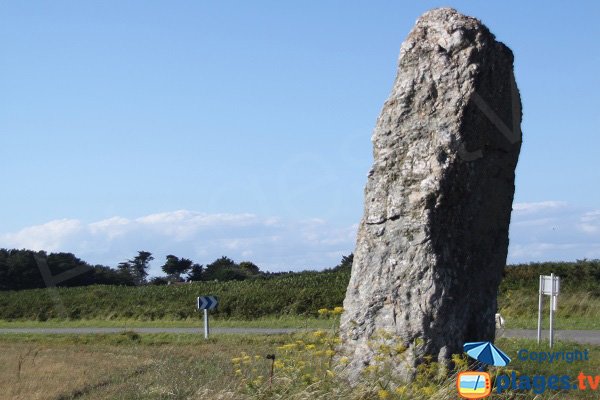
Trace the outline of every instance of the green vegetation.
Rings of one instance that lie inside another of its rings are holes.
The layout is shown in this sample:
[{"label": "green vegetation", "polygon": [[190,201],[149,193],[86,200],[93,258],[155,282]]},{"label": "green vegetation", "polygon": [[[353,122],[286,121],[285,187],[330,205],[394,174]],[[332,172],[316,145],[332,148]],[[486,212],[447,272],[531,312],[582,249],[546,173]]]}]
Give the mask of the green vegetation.
[{"label": "green vegetation", "polygon": [[185,258],[180,258],[171,254],[166,256],[165,263],[160,267],[167,276],[160,276],[147,280],[149,264],[154,258],[149,251],[141,251],[133,258],[118,264],[117,269],[99,265],[93,266],[69,253],[47,253],[43,251],[35,252],[31,250],[0,249],[0,291],[55,287],[76,287],[102,284],[107,285],[116,285],[139,286],[148,284],[163,285],[170,283],[189,281],[218,281],[241,280],[278,275],[261,272],[258,266],[248,261],[237,263],[225,256],[219,258],[205,267]]},{"label": "green vegetation", "polygon": [[118,270],[122,276],[128,277],[135,285],[140,285],[146,283],[146,278],[148,274],[149,264],[154,258],[150,252],[146,251],[138,251],[138,255],[132,259],[122,262],[118,266]]},{"label": "green vegetation", "polygon": [[[505,269],[505,276],[500,287],[500,293],[498,299],[498,308],[507,322],[507,328],[524,328],[535,329],[537,325],[539,275],[548,275],[552,272],[561,277],[561,292],[558,298],[558,309],[556,313],[556,329],[600,329],[600,260],[579,260],[574,263],[536,263],[525,265],[510,266]],[[548,327],[549,297],[544,295],[544,327]]]},{"label": "green vegetation", "polygon": [[[201,316],[195,309],[195,298],[200,295],[214,295],[219,297],[219,307],[210,314],[217,321],[237,321],[265,319],[266,327],[276,327],[282,317],[295,326],[318,326],[303,323],[305,319],[316,318],[318,308],[337,306],[343,302],[350,275],[350,262],[344,262],[334,269],[321,272],[305,272],[255,277],[241,281],[206,281],[164,286],[147,285],[135,286],[96,285],[84,287],[6,291],[0,292],[0,321],[52,321],[57,324],[61,321],[111,321],[106,324],[136,321],[153,325],[161,325],[154,321],[178,321],[178,326],[197,325]],[[535,328],[537,323],[538,275],[554,272],[561,276],[561,291],[556,321],[558,329],[600,329],[600,261],[581,260],[574,263],[543,263],[507,267],[504,279],[500,287],[499,308],[507,322],[507,328]],[[245,269],[256,271],[255,266],[246,264]],[[219,260],[224,263],[229,260],[225,257]],[[548,319],[546,310],[544,316],[546,324]]]},{"label": "green vegetation", "polygon": [[505,276],[501,285],[501,291],[504,292],[521,289],[537,291],[539,286],[539,275],[549,275],[552,273],[561,277],[561,293],[588,292],[593,296],[600,296],[600,260],[584,260],[573,262],[550,262],[512,265],[506,267],[505,272]]},{"label": "green vegetation", "polygon": [[[0,320],[0,328],[121,328],[125,329],[142,328],[203,328],[202,313],[195,318],[182,320],[157,320],[151,321],[147,320],[123,319],[116,320],[86,319],[69,320],[55,319],[45,321],[29,320],[16,320],[12,321]],[[329,328],[331,323],[321,318],[308,317],[295,315],[269,316],[249,320],[231,319],[220,319],[211,317],[210,328],[269,328],[278,329],[282,328],[311,329]]]},{"label": "green vegetation", "polygon": [[221,319],[252,319],[269,316],[277,317],[290,315],[317,316],[316,310],[323,307],[333,307],[342,303],[349,278],[349,272],[330,272],[308,272],[242,281],[214,282],[194,282],[180,285],[154,286],[150,285],[133,287],[96,285],[85,287],[81,287],[0,292],[0,320],[11,320],[90,319],[112,320],[131,319],[152,321],[162,319],[173,320],[199,319],[199,314],[195,308],[196,297],[200,295],[215,295],[219,297],[219,307],[210,314]]}]

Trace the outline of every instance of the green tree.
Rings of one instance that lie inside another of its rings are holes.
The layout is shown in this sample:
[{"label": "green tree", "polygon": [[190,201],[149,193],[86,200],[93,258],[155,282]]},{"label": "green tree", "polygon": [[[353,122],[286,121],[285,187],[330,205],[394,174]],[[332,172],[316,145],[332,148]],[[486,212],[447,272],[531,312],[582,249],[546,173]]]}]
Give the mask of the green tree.
[{"label": "green tree", "polygon": [[167,255],[165,264],[161,267],[164,272],[171,278],[175,279],[177,281],[182,281],[181,275],[187,273],[192,268],[193,264],[192,260],[184,258],[179,258],[173,255]]},{"label": "green tree", "polygon": [[217,280],[221,281],[238,280],[244,280],[247,276],[233,260],[223,255],[212,263],[207,265],[203,275],[203,280]]},{"label": "green tree", "polygon": [[258,266],[251,262],[247,261],[244,261],[239,263],[239,268],[250,275],[256,275],[260,274],[260,270]]},{"label": "green tree", "polygon": [[193,264],[189,272],[187,277],[187,281],[199,281],[203,280],[203,272],[204,270],[202,265],[196,263],[194,264]]},{"label": "green tree", "polygon": [[119,263],[119,269],[124,270],[128,270],[137,286],[146,283],[146,279],[148,272],[149,264],[154,258],[150,252],[144,251],[138,251],[138,255],[132,259],[125,262]]},{"label": "green tree", "polygon": [[124,281],[128,281],[132,283],[134,286],[136,283],[136,278],[134,273],[133,272],[133,268],[130,262],[126,261],[125,261],[118,264],[117,269],[119,277]]},{"label": "green tree", "polygon": [[353,253],[351,253],[347,256],[342,256],[341,262],[337,266],[333,268],[334,271],[343,270],[351,270],[351,269],[353,262]]},{"label": "green tree", "polygon": [[99,265],[95,265],[93,271],[93,277],[94,275],[93,283],[103,285],[120,285],[131,286],[135,285],[134,279],[129,273],[123,274],[121,270],[112,268],[105,266]]}]

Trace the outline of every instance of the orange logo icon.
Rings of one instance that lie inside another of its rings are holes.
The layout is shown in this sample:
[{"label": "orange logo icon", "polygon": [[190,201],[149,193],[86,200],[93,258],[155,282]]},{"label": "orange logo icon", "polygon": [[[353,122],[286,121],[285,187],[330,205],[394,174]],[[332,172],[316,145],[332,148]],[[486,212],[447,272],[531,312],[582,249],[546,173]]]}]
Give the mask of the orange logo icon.
[{"label": "orange logo icon", "polygon": [[481,399],[490,395],[491,391],[491,382],[490,375],[486,372],[481,372],[469,371],[459,373],[457,380],[457,387],[458,393],[462,398],[469,399]]}]

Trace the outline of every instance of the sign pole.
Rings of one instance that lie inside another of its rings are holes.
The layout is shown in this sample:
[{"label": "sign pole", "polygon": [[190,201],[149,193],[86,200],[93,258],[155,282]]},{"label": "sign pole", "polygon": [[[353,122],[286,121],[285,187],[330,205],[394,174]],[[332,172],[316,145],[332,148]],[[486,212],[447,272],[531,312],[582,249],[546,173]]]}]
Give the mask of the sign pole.
[{"label": "sign pole", "polygon": [[538,345],[541,341],[541,337],[542,329],[541,331],[542,319],[543,297],[543,277],[544,276],[540,275],[539,284],[539,294],[538,315],[537,337],[537,341]]},{"label": "sign pole", "polygon": [[198,296],[197,299],[197,306],[198,310],[204,310],[204,334],[206,340],[209,336],[209,328],[208,311],[216,308],[218,301],[217,297],[213,296]]},{"label": "sign pole", "polygon": [[553,346],[553,340],[554,338],[553,325],[554,305],[556,293],[555,289],[556,289],[554,273],[551,273],[551,284],[552,288],[551,289],[550,310],[549,333],[550,348],[554,347]]},{"label": "sign pole", "polygon": [[208,339],[209,335],[209,327],[208,314],[208,310],[206,309],[204,309],[204,333],[205,339]]}]

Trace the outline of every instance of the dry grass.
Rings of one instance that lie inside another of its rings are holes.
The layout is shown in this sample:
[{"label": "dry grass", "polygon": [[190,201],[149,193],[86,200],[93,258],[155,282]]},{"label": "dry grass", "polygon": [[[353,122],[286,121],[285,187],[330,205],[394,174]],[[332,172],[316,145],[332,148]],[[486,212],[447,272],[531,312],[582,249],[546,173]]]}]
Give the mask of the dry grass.
[{"label": "dry grass", "polygon": [[130,374],[133,370],[151,363],[151,359],[141,354],[135,354],[129,349],[124,348],[116,349],[104,346],[94,347],[71,345],[57,345],[18,344],[0,343],[0,363],[3,367],[0,371],[0,397],[4,399],[19,399],[28,400],[57,398],[84,390],[91,385],[100,386],[109,381],[114,377]]},{"label": "dry grass", "polygon": [[[243,350],[266,354],[277,343],[282,343],[286,339],[279,337],[241,336],[227,337],[206,341],[198,335],[185,335],[181,337],[162,335],[129,335],[89,335],[83,339],[75,337],[46,338],[33,335],[0,339],[0,399],[47,400],[86,399],[148,399],[227,398],[237,384],[232,378],[231,358]],[[228,398],[237,398],[231,393]]]},{"label": "dry grass", "polygon": [[[380,386],[382,375],[366,376],[359,387],[352,388],[336,378],[337,370],[333,367],[334,377],[314,381],[313,376],[327,377],[328,364],[319,364],[321,349],[309,345],[317,340],[308,334],[268,336],[250,335],[222,335],[206,341],[199,335],[141,335],[128,333],[111,335],[54,336],[34,335],[0,335],[0,399],[88,400],[107,399],[182,399],[224,400],[261,399],[301,400],[314,399],[328,400],[341,399],[425,399],[448,400],[456,398],[455,377],[441,382],[431,378],[430,370],[423,370],[423,381],[407,389],[406,395],[395,395],[395,387],[384,380],[384,386]],[[548,351],[545,346],[538,347],[532,340],[499,339],[498,345],[514,358],[510,368],[531,375],[538,374],[548,376],[554,374],[575,376],[582,370],[596,375],[600,367],[600,347],[575,345],[571,343],[557,343],[555,351],[590,348],[590,361],[570,364],[563,363],[543,364],[519,361],[516,356],[517,349]],[[597,399],[597,391],[548,392],[537,396],[530,392],[507,391],[501,395],[492,395],[499,399]],[[276,369],[272,390],[268,383],[270,361],[263,357],[268,354],[276,354],[279,365]],[[289,344],[303,342],[302,352],[288,349]],[[323,369],[300,368],[301,362],[308,366],[317,362]],[[386,388],[391,394],[382,397],[382,388]],[[241,353],[249,355],[247,365],[244,357],[240,360]]]}]

